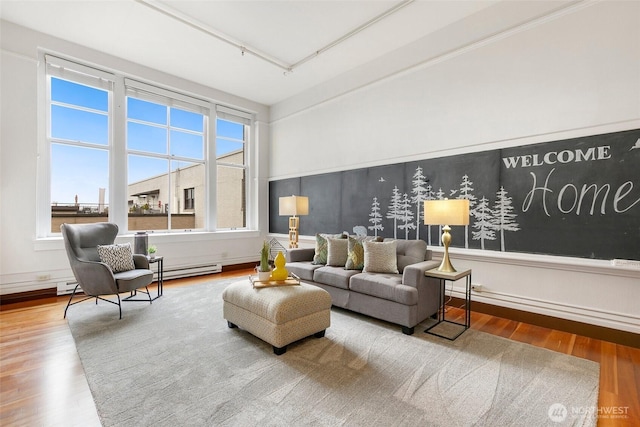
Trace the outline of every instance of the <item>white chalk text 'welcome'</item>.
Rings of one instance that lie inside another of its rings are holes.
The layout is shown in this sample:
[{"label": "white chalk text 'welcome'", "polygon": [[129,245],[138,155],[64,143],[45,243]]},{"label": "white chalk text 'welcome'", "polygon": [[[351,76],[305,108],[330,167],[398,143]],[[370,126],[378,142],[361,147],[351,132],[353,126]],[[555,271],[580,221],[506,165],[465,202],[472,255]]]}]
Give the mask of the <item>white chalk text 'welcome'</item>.
[{"label": "white chalk text 'welcome'", "polygon": [[589,161],[606,160],[611,158],[610,150],[610,146],[602,146],[598,147],[591,147],[587,149],[578,149],[558,151],[551,151],[544,154],[531,154],[519,156],[504,157],[502,160],[507,168],[528,167],[534,167],[546,165],[553,165],[558,163],[563,164],[575,162]]}]

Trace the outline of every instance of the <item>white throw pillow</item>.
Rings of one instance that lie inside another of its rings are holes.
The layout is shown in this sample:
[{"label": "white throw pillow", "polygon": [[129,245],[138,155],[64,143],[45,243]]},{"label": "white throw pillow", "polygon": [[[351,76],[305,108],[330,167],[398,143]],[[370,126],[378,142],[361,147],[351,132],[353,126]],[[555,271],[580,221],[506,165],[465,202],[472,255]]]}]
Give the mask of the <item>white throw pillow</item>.
[{"label": "white throw pillow", "polygon": [[344,267],[347,261],[348,251],[348,240],[343,238],[335,239],[330,237],[327,241],[328,250],[327,251],[327,265],[332,266],[339,266]]},{"label": "white throw pillow", "polygon": [[397,243],[394,239],[394,241],[382,242],[363,241],[364,253],[364,265],[363,272],[390,273],[398,274],[396,249]]},{"label": "white throw pillow", "polygon": [[102,262],[106,264],[112,269],[113,273],[132,270],[136,268],[133,260],[133,256],[130,243],[124,243],[126,244],[102,245],[97,245],[97,251]]}]

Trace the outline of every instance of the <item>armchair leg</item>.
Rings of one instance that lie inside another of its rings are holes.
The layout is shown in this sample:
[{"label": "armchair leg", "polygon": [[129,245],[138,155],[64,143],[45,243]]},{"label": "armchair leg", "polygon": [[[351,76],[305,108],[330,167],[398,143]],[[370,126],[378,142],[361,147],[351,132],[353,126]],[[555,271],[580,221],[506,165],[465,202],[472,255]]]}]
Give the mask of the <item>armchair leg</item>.
[{"label": "armchair leg", "polygon": [[74,289],[70,297],[67,305],[64,312],[64,317],[66,320],[66,317],[67,311],[76,292],[79,286],[79,284],[77,284]]}]

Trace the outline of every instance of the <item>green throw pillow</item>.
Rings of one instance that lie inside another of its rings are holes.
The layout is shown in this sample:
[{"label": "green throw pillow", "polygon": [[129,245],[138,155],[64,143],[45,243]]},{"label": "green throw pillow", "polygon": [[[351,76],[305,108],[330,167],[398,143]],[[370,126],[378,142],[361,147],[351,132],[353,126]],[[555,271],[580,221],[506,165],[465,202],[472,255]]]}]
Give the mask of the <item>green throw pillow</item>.
[{"label": "green throw pillow", "polygon": [[348,249],[347,260],[345,264],[345,270],[363,270],[364,266],[364,251],[363,242],[368,241],[377,242],[381,242],[384,240],[380,237],[370,236],[348,236]]},{"label": "green throw pillow", "polygon": [[362,270],[364,266],[364,252],[363,241],[368,238],[365,236],[358,236],[354,237],[350,236],[348,238],[348,251],[347,260],[345,265],[345,269],[350,270]]}]

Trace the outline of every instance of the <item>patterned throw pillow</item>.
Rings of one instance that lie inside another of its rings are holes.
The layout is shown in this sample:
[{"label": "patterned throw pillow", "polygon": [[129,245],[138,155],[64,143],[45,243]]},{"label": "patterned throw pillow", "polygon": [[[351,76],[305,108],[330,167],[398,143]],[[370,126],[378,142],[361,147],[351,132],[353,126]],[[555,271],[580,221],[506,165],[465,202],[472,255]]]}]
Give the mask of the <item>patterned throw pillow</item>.
[{"label": "patterned throw pillow", "polygon": [[372,236],[348,236],[348,251],[347,260],[345,264],[345,270],[363,270],[364,266],[364,251],[363,242],[365,241],[382,242],[384,238]]},{"label": "patterned throw pillow", "polygon": [[340,238],[344,236],[341,234],[316,234],[315,254],[313,259],[312,264],[319,265],[323,265],[327,264],[328,247],[327,240],[329,238]]},{"label": "patterned throw pillow", "polygon": [[136,268],[133,260],[133,256],[130,243],[124,243],[126,244],[102,245],[97,245],[97,251],[102,262],[106,264],[112,269],[113,273],[132,270]]},{"label": "patterned throw pillow", "polygon": [[358,236],[354,237],[350,236],[348,238],[348,253],[347,260],[345,264],[345,269],[350,270],[362,270],[364,267],[364,252],[363,241],[371,239],[364,236]]},{"label": "patterned throw pillow", "polygon": [[395,241],[381,242],[371,242],[367,241],[363,242],[364,252],[364,265],[363,272],[392,273],[398,274],[396,250],[397,242]]},{"label": "patterned throw pillow", "polygon": [[348,248],[348,243],[347,239],[341,238],[337,239],[333,238],[327,238],[327,265],[331,266],[335,266],[344,267],[347,260]]}]

